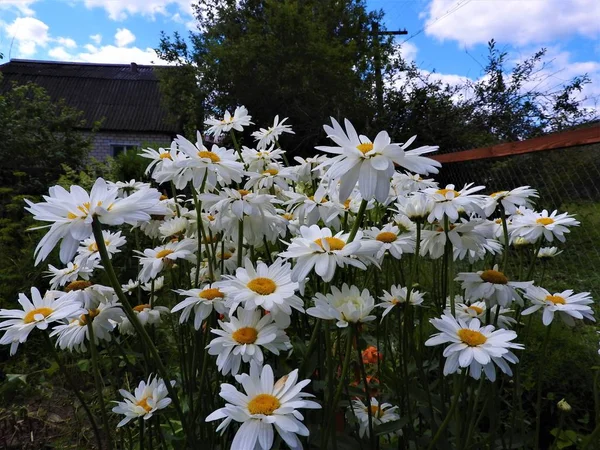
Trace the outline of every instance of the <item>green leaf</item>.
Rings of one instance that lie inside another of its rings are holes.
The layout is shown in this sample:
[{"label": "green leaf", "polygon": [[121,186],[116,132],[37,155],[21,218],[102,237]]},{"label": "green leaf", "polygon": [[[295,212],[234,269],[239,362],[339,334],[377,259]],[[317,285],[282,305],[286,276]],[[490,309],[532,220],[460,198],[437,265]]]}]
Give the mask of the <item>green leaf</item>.
[{"label": "green leaf", "polygon": [[404,417],[398,420],[385,423],[375,427],[374,432],[376,436],[379,436],[391,433],[401,429],[408,423],[408,417]]}]

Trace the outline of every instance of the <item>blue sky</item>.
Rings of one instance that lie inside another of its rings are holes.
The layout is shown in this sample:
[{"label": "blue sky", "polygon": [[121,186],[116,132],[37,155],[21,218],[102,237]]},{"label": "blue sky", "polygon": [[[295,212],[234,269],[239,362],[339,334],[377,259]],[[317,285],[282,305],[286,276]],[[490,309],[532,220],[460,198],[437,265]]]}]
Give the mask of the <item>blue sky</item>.
[{"label": "blue sky", "polygon": [[[402,53],[409,59],[414,60],[424,72],[431,73],[441,81],[453,84],[466,79],[478,79],[481,75],[481,66],[485,64],[486,42],[493,37],[515,62],[543,47],[548,48],[547,65],[540,73],[540,81],[550,88],[579,74],[588,73],[594,83],[583,92],[589,106],[597,108],[596,102],[600,94],[600,0],[367,0],[368,9],[383,9],[388,29],[408,29],[408,36],[398,36],[396,43],[402,43]],[[122,63],[136,62],[141,64],[160,63],[153,50],[158,44],[160,31],[187,33],[194,25],[190,0],[0,0],[0,50],[5,59],[12,58]]]}]

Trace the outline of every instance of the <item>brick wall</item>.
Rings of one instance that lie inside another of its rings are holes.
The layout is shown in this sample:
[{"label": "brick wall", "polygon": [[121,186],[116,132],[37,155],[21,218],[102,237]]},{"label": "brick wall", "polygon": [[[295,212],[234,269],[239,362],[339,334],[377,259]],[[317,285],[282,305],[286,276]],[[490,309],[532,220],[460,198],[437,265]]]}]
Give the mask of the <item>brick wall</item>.
[{"label": "brick wall", "polygon": [[170,146],[172,139],[171,135],[158,133],[146,133],[106,131],[99,131],[94,134],[92,141],[92,149],[89,155],[99,160],[104,160],[109,156],[114,156],[112,146],[115,145],[128,145],[143,146],[166,147]]}]

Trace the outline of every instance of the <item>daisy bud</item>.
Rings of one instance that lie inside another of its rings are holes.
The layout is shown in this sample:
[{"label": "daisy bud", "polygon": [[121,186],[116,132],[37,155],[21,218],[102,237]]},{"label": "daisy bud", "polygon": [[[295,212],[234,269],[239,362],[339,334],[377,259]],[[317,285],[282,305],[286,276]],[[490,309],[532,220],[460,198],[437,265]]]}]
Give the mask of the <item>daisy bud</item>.
[{"label": "daisy bud", "polygon": [[571,412],[572,408],[570,404],[563,398],[563,399],[559,401],[557,405],[560,410],[567,413],[570,412]]}]

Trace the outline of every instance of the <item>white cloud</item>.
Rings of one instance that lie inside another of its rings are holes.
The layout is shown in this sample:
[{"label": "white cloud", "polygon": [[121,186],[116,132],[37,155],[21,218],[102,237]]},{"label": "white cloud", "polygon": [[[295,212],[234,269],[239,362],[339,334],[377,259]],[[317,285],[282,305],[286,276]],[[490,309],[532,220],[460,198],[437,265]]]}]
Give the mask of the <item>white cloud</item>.
[{"label": "white cloud", "polygon": [[57,60],[65,61],[69,61],[73,59],[73,56],[66,51],[64,47],[59,47],[51,48],[48,52],[48,55],[53,58]]},{"label": "white cloud", "polygon": [[90,39],[97,45],[98,45],[101,43],[102,39],[102,35],[100,34],[96,34],[94,35],[90,35]]},{"label": "white cloud", "polygon": [[400,54],[405,61],[410,62],[414,61],[416,57],[418,50],[416,46],[416,45],[411,42],[405,42],[399,46],[399,50]]},{"label": "white cloud", "polygon": [[135,62],[139,64],[165,64],[157,56],[155,52],[152,48],[141,49],[137,47],[119,47],[108,45],[98,48],[90,49],[86,52],[77,54],[75,58],[78,61],[102,63],[126,63]]},{"label": "white cloud", "polygon": [[45,47],[50,39],[48,31],[50,27],[38,19],[30,17],[18,17],[10,24],[5,27],[9,37],[12,37],[17,45],[18,55],[24,57],[28,57],[32,56],[37,52],[38,46]]},{"label": "white cloud", "polygon": [[31,16],[35,14],[35,12],[29,6],[39,0],[0,0],[0,10],[5,9],[16,9],[22,14],[27,16]]},{"label": "white cloud", "polygon": [[97,7],[104,8],[112,20],[121,21],[130,16],[138,14],[149,17],[153,19],[157,15],[171,16],[168,10],[171,5],[178,9],[184,15],[193,16],[193,11],[191,5],[191,0],[78,0],[83,2],[87,8],[95,8]]},{"label": "white cloud", "polygon": [[73,48],[78,47],[76,43],[73,39],[69,38],[61,37],[59,37],[52,40],[59,44],[59,46],[69,48]]},{"label": "white cloud", "polygon": [[553,40],[576,35],[592,38],[600,36],[600,0],[524,0],[510,1],[506,0],[492,1],[462,0],[430,0],[426,14],[425,31],[427,35],[443,40],[454,40],[463,45],[471,46],[480,43],[485,43],[493,38],[500,42],[512,43],[519,46]]},{"label": "white cloud", "polygon": [[134,42],[136,38],[134,34],[129,30],[125,28],[118,28],[116,33],[114,37],[115,37],[115,42],[118,47],[125,47],[130,44]]}]

